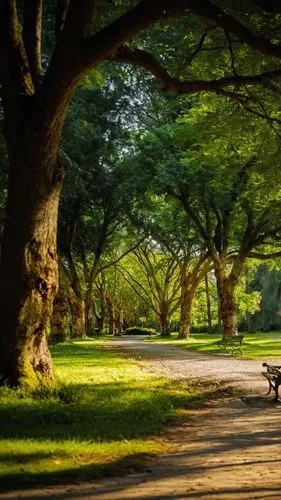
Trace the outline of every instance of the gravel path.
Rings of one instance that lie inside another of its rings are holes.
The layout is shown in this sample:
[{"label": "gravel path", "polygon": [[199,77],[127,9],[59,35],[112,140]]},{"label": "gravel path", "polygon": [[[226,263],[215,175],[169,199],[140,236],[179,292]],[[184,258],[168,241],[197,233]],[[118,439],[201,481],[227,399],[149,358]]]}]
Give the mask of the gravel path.
[{"label": "gravel path", "polygon": [[113,339],[109,347],[141,358],[143,367],[150,371],[172,378],[183,379],[197,378],[217,382],[221,385],[227,383],[243,392],[245,397],[214,399],[196,409],[186,410],[181,423],[165,431],[164,438],[171,444],[171,451],[164,456],[151,461],[141,473],[134,473],[118,478],[110,478],[85,484],[60,486],[31,491],[11,492],[0,496],[1,500],[9,500],[19,498],[23,500],[67,499],[80,500],[133,500],[178,500],[182,499],[205,500],[243,500],[259,499],[281,500],[281,477],[280,472],[281,454],[280,433],[281,419],[281,405],[273,404],[272,396],[265,397],[266,382],[260,374],[262,362],[234,358],[224,355],[209,355],[185,351],[162,344],[146,343],[139,337]]},{"label": "gravel path", "polygon": [[[145,337],[137,336],[132,336],[113,339],[109,344],[114,349],[147,359],[152,370],[157,373],[161,374],[173,379],[199,379],[203,381],[212,381],[221,383],[225,383],[246,393],[265,394],[267,387],[267,382],[260,372],[263,370],[261,361],[242,359],[239,357],[233,357],[227,354],[203,354],[198,352],[185,350],[162,343],[154,343],[144,342]],[[281,360],[274,360],[274,364],[281,365]]]}]

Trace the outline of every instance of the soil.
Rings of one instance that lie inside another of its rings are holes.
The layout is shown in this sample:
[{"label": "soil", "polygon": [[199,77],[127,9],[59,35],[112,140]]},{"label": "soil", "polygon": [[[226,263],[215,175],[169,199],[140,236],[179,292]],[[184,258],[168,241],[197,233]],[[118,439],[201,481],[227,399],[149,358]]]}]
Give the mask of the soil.
[{"label": "soil", "polygon": [[[57,499],[96,499],[105,500],[138,499],[197,499],[201,500],[220,499],[281,499],[281,476],[280,472],[281,454],[280,430],[281,416],[281,404],[274,403],[273,395],[263,396],[267,388],[267,382],[261,374],[262,369],[260,361],[247,360],[226,355],[204,354],[183,350],[163,344],[144,343],[141,337],[123,337],[112,340],[109,347],[139,359],[146,370],[174,379],[188,380],[193,379],[211,383],[219,389],[220,397],[216,397],[194,409],[184,411],[180,423],[165,430],[163,438],[171,444],[169,453],[156,459],[147,459],[145,466],[141,472],[132,472],[123,477],[113,477],[85,484],[59,486],[30,491],[12,492],[0,496],[1,500],[14,498],[43,500],[47,497]],[[281,360],[275,360],[273,364],[281,364]]]}]

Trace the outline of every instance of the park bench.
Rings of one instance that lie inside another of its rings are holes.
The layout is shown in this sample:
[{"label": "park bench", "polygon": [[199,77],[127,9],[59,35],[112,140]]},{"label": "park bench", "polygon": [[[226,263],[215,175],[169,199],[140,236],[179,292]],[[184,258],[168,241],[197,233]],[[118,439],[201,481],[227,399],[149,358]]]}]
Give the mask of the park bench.
[{"label": "park bench", "polygon": [[232,355],[235,352],[239,352],[242,356],[242,344],[244,336],[242,335],[237,335],[235,336],[227,337],[220,340],[216,343],[221,351],[225,352],[229,352],[230,351]]},{"label": "park bench", "polygon": [[268,395],[271,391],[273,389],[275,393],[275,401],[279,400],[278,390],[281,383],[281,366],[272,365],[268,365],[268,364],[264,362],[262,366],[267,368],[267,369],[266,373],[265,371],[261,372],[264,377],[268,380],[269,385],[269,389],[266,395]]}]

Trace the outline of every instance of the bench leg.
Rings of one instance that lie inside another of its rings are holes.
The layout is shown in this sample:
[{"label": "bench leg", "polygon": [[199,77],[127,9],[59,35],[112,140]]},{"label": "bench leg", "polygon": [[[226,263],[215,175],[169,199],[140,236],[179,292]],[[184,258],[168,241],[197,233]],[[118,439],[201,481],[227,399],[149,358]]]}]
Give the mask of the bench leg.
[{"label": "bench leg", "polygon": [[279,393],[278,395],[279,387],[280,383],[277,384],[276,382],[274,389],[275,393],[275,402],[278,402],[279,400]]},{"label": "bench leg", "polygon": [[271,389],[275,389],[274,388],[271,382],[268,380],[269,385],[269,389],[267,393],[264,395],[269,395],[271,391]]}]

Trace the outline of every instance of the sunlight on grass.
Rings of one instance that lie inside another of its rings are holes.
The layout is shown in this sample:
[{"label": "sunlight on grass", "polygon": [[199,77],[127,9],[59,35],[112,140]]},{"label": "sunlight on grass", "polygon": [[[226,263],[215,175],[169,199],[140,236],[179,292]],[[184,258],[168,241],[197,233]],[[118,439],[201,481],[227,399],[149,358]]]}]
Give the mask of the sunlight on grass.
[{"label": "sunlight on grass", "polygon": [[[259,359],[263,360],[270,359],[281,359],[281,332],[258,333],[253,334],[245,333],[244,338],[242,346],[242,357],[249,359]],[[216,343],[222,336],[218,334],[192,334],[188,340],[177,340],[176,338],[177,334],[172,334],[171,338],[164,338],[160,336],[152,337],[145,340],[148,342],[160,342],[175,346],[189,350],[210,353],[218,353],[220,352]]]},{"label": "sunlight on grass", "polygon": [[121,469],[129,463],[141,462],[144,456],[162,452],[167,445],[161,440],[153,438],[168,420],[176,418],[178,412],[190,405],[203,394],[182,383],[156,377],[144,371],[139,364],[125,358],[120,357],[102,348],[102,341],[85,340],[69,344],[53,346],[52,351],[58,383],[52,390],[42,388],[32,395],[10,390],[5,387],[0,388],[0,489],[10,489],[44,483],[48,484],[56,482],[89,479]]}]

